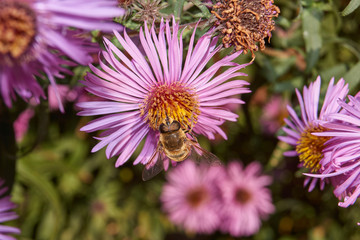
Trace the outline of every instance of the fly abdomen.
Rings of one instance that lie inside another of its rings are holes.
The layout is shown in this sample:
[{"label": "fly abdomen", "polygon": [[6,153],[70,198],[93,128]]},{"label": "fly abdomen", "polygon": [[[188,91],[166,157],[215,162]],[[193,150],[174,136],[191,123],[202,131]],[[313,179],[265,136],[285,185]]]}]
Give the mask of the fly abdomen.
[{"label": "fly abdomen", "polygon": [[184,144],[184,142],[183,138],[179,137],[177,133],[172,133],[165,136],[164,137],[164,141],[162,141],[162,143],[167,150],[172,151],[176,151],[181,149]]}]

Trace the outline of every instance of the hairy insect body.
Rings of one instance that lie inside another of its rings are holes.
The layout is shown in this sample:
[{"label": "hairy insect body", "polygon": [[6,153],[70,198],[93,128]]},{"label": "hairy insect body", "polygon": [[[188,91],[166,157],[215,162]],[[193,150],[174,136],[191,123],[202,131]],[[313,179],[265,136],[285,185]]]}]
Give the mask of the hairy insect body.
[{"label": "hairy insect body", "polygon": [[[209,152],[199,146],[195,137],[190,134],[188,130],[181,128],[181,124],[177,121],[170,118],[166,118],[166,120],[159,127],[159,138],[158,145],[156,149],[152,155],[148,163],[145,167],[143,171],[142,177],[144,181],[149,180],[160,172],[164,169],[164,160],[166,157],[171,160],[177,162],[181,162],[189,158],[196,162],[201,162],[205,163],[209,165],[221,165],[220,160],[216,156]],[[191,138],[186,135],[188,133],[191,137]]]},{"label": "hairy insect body", "polygon": [[164,152],[167,157],[174,161],[180,162],[186,159],[190,153],[190,146],[188,146],[186,142],[187,138],[184,132],[179,130],[173,132],[165,133],[160,134],[160,138],[159,141],[160,145],[163,149]]}]

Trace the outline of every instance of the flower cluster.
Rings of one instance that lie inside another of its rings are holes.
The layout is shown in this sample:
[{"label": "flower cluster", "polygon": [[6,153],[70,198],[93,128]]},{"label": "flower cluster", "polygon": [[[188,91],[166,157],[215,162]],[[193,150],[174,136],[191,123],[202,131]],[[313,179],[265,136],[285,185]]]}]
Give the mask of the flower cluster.
[{"label": "flower cluster", "polygon": [[245,169],[239,161],[231,162],[226,168],[222,166],[210,167],[203,165],[197,165],[191,161],[186,161],[166,175],[168,182],[164,185],[161,197],[163,208],[169,215],[170,220],[174,223],[181,226],[187,230],[199,233],[205,233],[209,234],[217,230],[236,236],[248,236],[256,233],[259,229],[261,225],[261,219],[264,219],[275,210],[272,203],[271,194],[267,187],[271,182],[270,177],[261,175],[261,165],[256,162],[251,163]]}]

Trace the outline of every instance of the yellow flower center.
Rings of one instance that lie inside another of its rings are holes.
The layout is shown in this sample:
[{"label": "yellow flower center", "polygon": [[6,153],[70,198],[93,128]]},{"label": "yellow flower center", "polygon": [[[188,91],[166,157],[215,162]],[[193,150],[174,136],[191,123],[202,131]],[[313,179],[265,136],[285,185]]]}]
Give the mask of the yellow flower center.
[{"label": "yellow flower center", "polygon": [[160,124],[164,123],[167,117],[177,121],[181,124],[181,127],[185,129],[193,127],[197,120],[198,115],[200,114],[198,103],[195,92],[191,89],[181,84],[181,83],[176,82],[174,83],[167,83],[160,85],[153,86],[146,97],[143,103],[140,105],[141,115],[145,116],[145,120],[148,122],[149,126],[155,130],[158,130]]},{"label": "yellow flower center", "polygon": [[5,0],[1,0],[0,5],[0,59],[4,59],[8,61],[18,60],[20,58],[25,54],[31,45],[35,38],[36,30],[36,19],[34,11],[30,7],[26,2],[22,1]]},{"label": "yellow flower center", "polygon": [[314,126],[310,125],[301,135],[300,139],[297,143],[296,150],[299,155],[300,162],[303,162],[304,167],[309,168],[312,172],[316,172],[320,169],[321,165],[320,164],[320,160],[324,157],[322,152],[325,146],[326,141],[327,141],[332,137],[328,137],[316,136],[311,133],[319,132],[323,132],[329,130],[321,126]]}]

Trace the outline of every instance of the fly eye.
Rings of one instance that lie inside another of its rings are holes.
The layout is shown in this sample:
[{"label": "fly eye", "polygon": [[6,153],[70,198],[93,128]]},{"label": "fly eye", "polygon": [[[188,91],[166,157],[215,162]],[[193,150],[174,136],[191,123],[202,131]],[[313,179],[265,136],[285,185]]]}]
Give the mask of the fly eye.
[{"label": "fly eye", "polygon": [[181,126],[179,122],[177,121],[173,121],[170,126],[169,129],[171,131],[175,131],[179,130]]},{"label": "fly eye", "polygon": [[168,132],[168,128],[167,125],[163,124],[162,123],[159,127],[159,129],[160,133],[164,133]]}]

